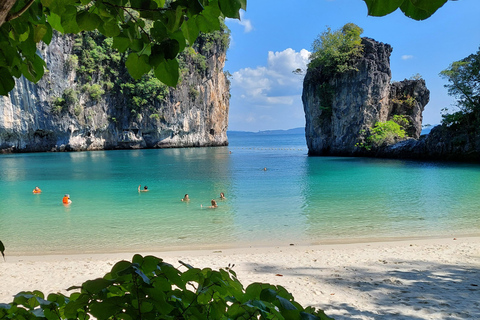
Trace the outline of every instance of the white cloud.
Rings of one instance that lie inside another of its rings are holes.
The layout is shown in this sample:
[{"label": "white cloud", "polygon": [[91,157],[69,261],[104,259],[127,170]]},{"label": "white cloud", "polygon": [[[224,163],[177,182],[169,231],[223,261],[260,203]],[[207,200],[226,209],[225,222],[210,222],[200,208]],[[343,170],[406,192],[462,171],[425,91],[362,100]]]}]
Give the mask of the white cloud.
[{"label": "white cloud", "polygon": [[251,22],[251,20],[247,19],[244,18],[244,11],[240,11],[240,20],[227,18],[228,21],[236,23],[244,27],[244,33],[248,33],[252,31],[253,30],[253,26]]},{"label": "white cloud", "polygon": [[242,69],[233,73],[232,78],[232,89],[240,91],[242,96],[248,101],[263,104],[290,104],[292,99],[288,99],[289,96],[301,94],[301,90],[303,81],[303,76],[291,73],[298,68],[305,69],[308,62],[309,51],[303,49],[299,52],[289,48],[280,52],[268,52],[267,62],[267,66],[260,66],[254,69],[250,68]]},{"label": "white cloud", "polygon": [[402,55],[401,59],[403,60],[407,60],[412,59],[415,57],[412,55]]},{"label": "white cloud", "polygon": [[[259,130],[280,128],[291,123],[291,127],[304,125],[303,107],[301,103],[301,95],[303,83],[303,76],[291,72],[297,69],[305,70],[310,53],[304,49],[299,52],[289,48],[279,52],[268,51],[267,60],[267,65],[254,68],[245,68],[233,73],[231,80],[231,94],[230,123],[233,130],[248,130],[248,126],[256,126]],[[296,119],[298,125],[292,124],[292,119]]]}]

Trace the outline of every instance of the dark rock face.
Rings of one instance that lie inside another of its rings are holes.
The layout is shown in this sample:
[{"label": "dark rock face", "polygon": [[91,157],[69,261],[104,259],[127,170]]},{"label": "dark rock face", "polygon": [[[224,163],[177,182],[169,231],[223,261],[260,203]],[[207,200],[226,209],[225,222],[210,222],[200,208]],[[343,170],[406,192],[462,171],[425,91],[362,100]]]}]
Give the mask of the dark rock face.
[{"label": "dark rock face", "polygon": [[480,133],[476,132],[472,132],[462,127],[448,127],[440,125],[433,128],[429,134],[425,136],[421,136],[419,140],[410,139],[387,147],[378,151],[376,156],[390,158],[402,158],[424,160],[436,160],[474,162],[480,162]]},{"label": "dark rock face", "polygon": [[[213,45],[206,57],[206,67],[201,73],[194,69],[193,64],[186,63],[188,70],[175,90],[170,88],[168,96],[160,103],[151,106],[134,115],[120,92],[107,91],[95,102],[82,90],[76,80],[77,72],[70,64],[74,43],[73,38],[68,36],[55,36],[50,45],[39,49],[47,65],[48,71],[38,84],[33,84],[22,78],[18,79],[15,88],[8,97],[0,97],[0,152],[72,151],[109,149],[219,146],[228,144],[226,132],[228,124],[229,96],[229,82],[223,72],[226,54],[226,47]],[[66,112],[58,113],[52,112],[52,97],[61,97],[66,89],[74,89],[78,94],[78,105],[74,111],[72,107]]]},{"label": "dark rock face", "polygon": [[[306,118],[306,139],[310,155],[368,155],[373,152],[355,146],[361,141],[361,132],[372,128],[376,122],[384,122],[392,119],[393,115],[402,115],[406,116],[410,124],[407,131],[410,136],[417,139],[420,135],[423,110],[429,99],[429,93],[423,80],[407,80],[390,84],[391,75],[389,58],[392,50],[391,46],[368,38],[362,38],[364,49],[363,55],[356,63],[357,71],[350,71],[329,77],[322,74],[321,67],[308,71],[304,81],[302,97]],[[331,90],[331,107],[325,107],[325,96],[318,92],[326,84]]]}]

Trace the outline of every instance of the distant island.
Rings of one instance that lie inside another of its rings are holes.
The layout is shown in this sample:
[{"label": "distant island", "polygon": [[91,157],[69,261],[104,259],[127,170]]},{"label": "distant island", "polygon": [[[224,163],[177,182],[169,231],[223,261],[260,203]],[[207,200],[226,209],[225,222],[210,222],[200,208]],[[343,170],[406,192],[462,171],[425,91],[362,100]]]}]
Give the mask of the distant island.
[{"label": "distant island", "polygon": [[234,134],[242,134],[263,135],[268,135],[289,134],[305,134],[305,127],[300,127],[296,128],[281,130],[267,130],[254,132],[248,131],[228,131],[227,129],[227,135]]}]

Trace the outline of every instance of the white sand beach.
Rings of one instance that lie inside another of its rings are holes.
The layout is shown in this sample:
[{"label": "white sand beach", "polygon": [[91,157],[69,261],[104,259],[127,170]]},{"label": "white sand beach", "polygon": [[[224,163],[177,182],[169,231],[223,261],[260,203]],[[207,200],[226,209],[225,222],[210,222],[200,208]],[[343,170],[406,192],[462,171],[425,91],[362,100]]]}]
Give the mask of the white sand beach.
[{"label": "white sand beach", "polygon": [[[182,269],[179,259],[196,267],[209,267],[217,269],[233,263],[239,279],[245,286],[252,282],[265,282],[283,286],[293,294],[296,300],[304,306],[310,305],[324,309],[327,314],[336,319],[480,319],[480,237],[457,238],[328,245],[206,250],[175,252],[145,252],[140,254],[153,254]],[[45,293],[58,292],[67,293],[66,288],[73,285],[79,285],[86,280],[100,277],[109,271],[114,263],[122,259],[131,260],[133,253],[79,255],[9,256],[7,251],[6,262],[0,261],[0,302],[11,302],[14,294],[24,290],[40,290]]]}]

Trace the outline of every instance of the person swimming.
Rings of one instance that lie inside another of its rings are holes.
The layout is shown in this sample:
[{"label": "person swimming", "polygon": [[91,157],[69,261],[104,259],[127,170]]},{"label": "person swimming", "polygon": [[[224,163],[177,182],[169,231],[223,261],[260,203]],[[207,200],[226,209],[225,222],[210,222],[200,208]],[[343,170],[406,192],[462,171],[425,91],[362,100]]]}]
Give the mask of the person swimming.
[{"label": "person swimming", "polygon": [[141,189],[141,185],[139,185],[138,188],[138,192],[147,192],[149,191],[147,186],[145,185],[143,189]]},{"label": "person swimming", "polygon": [[70,198],[69,194],[65,194],[65,195],[62,200],[62,203],[67,205],[72,203],[71,199]]},{"label": "person swimming", "polygon": [[[217,203],[213,198],[211,201],[211,206],[207,206],[206,208],[209,208],[214,209],[218,207]],[[203,205],[201,205],[201,208],[203,208]]]},{"label": "person swimming", "polygon": [[190,201],[189,196],[188,194],[185,194],[184,198],[180,200],[186,202]]},{"label": "person swimming", "polygon": [[220,198],[221,200],[225,200],[226,199],[224,193],[225,192],[221,192],[220,194]]},{"label": "person swimming", "polygon": [[32,192],[35,194],[38,194],[42,192],[42,191],[37,185]]}]

